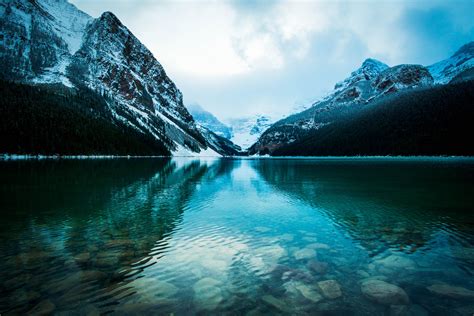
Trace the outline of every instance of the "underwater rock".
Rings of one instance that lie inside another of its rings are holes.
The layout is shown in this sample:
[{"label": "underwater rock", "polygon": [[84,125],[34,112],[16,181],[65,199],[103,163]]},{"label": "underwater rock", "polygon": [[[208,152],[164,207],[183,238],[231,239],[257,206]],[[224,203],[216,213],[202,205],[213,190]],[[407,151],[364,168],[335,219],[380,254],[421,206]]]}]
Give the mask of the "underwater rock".
[{"label": "underwater rock", "polygon": [[387,268],[392,269],[405,269],[414,268],[416,264],[413,260],[397,255],[391,255],[387,257],[376,261],[376,263],[377,263]]},{"label": "underwater rock", "polygon": [[428,316],[429,314],[429,313],[426,309],[419,305],[415,304],[414,304],[410,306],[407,315],[410,316]]},{"label": "underwater rock", "polygon": [[436,294],[453,298],[474,298],[474,291],[461,287],[457,286],[453,286],[446,284],[435,284],[428,287],[427,288],[430,292]]},{"label": "underwater rock", "polygon": [[317,260],[310,260],[307,265],[308,269],[312,272],[323,275],[324,274],[327,272],[328,268],[328,264],[325,262],[321,262]]},{"label": "underwater rock", "polygon": [[363,270],[357,270],[357,272],[356,270],[357,274],[363,278],[369,278],[370,276],[371,275],[367,272]]},{"label": "underwater rock", "polygon": [[153,280],[153,286],[157,289],[154,291],[155,295],[163,297],[171,297],[175,295],[179,290],[176,286],[170,283],[165,281]]},{"label": "underwater rock", "polygon": [[291,309],[282,301],[278,299],[271,295],[264,295],[261,299],[263,300],[262,301],[271,306],[283,312],[291,312]]},{"label": "underwater rock", "polygon": [[308,283],[310,283],[315,281],[314,277],[310,274],[302,270],[296,269],[291,269],[285,272],[284,272],[282,276],[282,280],[291,280],[302,281]]},{"label": "underwater rock", "polygon": [[316,251],[313,249],[308,248],[304,248],[294,252],[293,256],[298,260],[314,258],[316,257]]},{"label": "underwater rock", "polygon": [[330,248],[327,244],[321,243],[311,243],[306,246],[306,248],[315,249],[330,249]]},{"label": "underwater rock", "polygon": [[222,290],[218,286],[222,283],[219,281],[208,277],[200,280],[194,284],[193,289],[195,294],[194,299],[196,305],[199,309],[206,310],[212,310],[216,308],[223,299]]},{"label": "underwater rock", "polygon": [[391,304],[396,305],[405,305],[409,303],[409,299],[405,291],[401,288],[395,285],[379,280],[370,280],[362,283],[361,288],[362,293],[367,297],[372,300],[378,303],[387,305]]},{"label": "underwater rock", "polygon": [[277,261],[282,257],[286,255],[286,253],[285,249],[278,245],[273,245],[271,246],[267,246],[261,247],[256,249],[256,254],[259,255],[266,260]]},{"label": "underwater rock", "polygon": [[316,288],[314,287],[299,281],[290,281],[286,283],[285,282],[284,286],[287,291],[294,294],[300,294],[307,299],[315,303],[316,303],[322,300],[323,298]]},{"label": "underwater rock", "polygon": [[323,294],[326,298],[333,299],[337,298],[343,295],[339,284],[336,280],[325,280],[327,281],[322,281],[318,282],[318,286],[319,286]]},{"label": "underwater rock", "polygon": [[288,234],[284,234],[278,237],[279,240],[288,241],[292,241],[294,239],[294,235],[290,234],[286,233]]},{"label": "underwater rock", "polygon": [[213,271],[220,271],[220,272],[224,271],[228,268],[229,264],[226,261],[222,260],[212,259],[209,259],[201,261],[201,264],[203,267]]},{"label": "underwater rock", "polygon": [[259,226],[254,228],[255,231],[263,233],[271,231],[271,229],[267,227]]},{"label": "underwater rock", "polygon": [[408,305],[391,305],[390,308],[390,316],[402,316],[407,315],[408,311]]}]

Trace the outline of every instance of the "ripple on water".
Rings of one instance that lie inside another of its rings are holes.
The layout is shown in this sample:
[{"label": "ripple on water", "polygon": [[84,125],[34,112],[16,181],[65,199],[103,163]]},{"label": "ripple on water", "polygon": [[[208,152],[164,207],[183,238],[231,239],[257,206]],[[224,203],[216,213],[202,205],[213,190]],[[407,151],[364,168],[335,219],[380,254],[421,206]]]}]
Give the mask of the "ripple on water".
[{"label": "ripple on water", "polygon": [[441,171],[429,164],[420,169],[420,163],[396,165],[307,161],[255,161],[175,162],[171,160],[149,163],[121,162],[97,165],[84,163],[9,169],[1,170],[0,177],[6,177],[1,192],[6,184],[17,193],[1,197],[7,211],[0,232],[0,314],[51,313],[58,312],[83,314],[106,313],[129,314],[169,313],[180,314],[208,313],[221,314],[407,314],[416,315],[457,313],[470,316],[474,302],[474,259],[473,199],[472,167],[448,165]]}]

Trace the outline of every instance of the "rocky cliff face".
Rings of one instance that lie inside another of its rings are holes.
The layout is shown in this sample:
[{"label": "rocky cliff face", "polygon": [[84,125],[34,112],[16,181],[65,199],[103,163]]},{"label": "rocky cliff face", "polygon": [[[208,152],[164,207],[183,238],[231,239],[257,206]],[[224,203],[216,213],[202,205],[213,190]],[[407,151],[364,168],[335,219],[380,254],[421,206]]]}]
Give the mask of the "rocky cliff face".
[{"label": "rocky cliff face", "polygon": [[195,155],[209,150],[209,144],[197,127],[192,116],[183,104],[182,94],[166,74],[163,68],[150,51],[110,12],[106,12],[95,20],[65,0],[0,0],[0,46],[1,78],[33,84],[59,83],[69,87],[87,87],[105,96],[109,103],[111,118],[126,124],[147,135],[151,135],[158,141],[163,143],[174,153]]}]

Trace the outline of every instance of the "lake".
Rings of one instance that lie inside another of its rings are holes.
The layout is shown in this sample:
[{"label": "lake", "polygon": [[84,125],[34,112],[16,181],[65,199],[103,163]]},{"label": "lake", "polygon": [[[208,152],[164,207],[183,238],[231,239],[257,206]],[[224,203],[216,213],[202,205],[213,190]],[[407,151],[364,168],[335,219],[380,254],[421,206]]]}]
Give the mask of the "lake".
[{"label": "lake", "polygon": [[0,223],[0,314],[48,313],[83,314],[115,313],[120,314],[219,314],[430,315],[473,315],[474,309],[474,160],[461,158],[219,159],[145,159],[4,161],[0,165],[0,206],[2,219]]}]

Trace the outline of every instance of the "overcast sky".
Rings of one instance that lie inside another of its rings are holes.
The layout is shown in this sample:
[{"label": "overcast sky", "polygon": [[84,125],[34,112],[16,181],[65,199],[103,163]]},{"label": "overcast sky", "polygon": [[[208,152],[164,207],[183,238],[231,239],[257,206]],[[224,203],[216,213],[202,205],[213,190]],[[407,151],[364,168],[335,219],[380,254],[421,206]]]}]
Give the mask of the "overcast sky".
[{"label": "overcast sky", "polygon": [[340,1],[242,0],[216,1],[106,0],[70,0],[80,9],[95,17],[106,11],[111,11],[151,50],[184,95],[185,104],[197,103],[222,119],[260,113],[277,115],[288,114],[296,106],[310,103],[330,91],[336,82],[345,78],[368,57],[376,58],[390,65],[405,63],[417,63],[427,65],[448,57],[465,43],[474,40],[474,1]]}]

